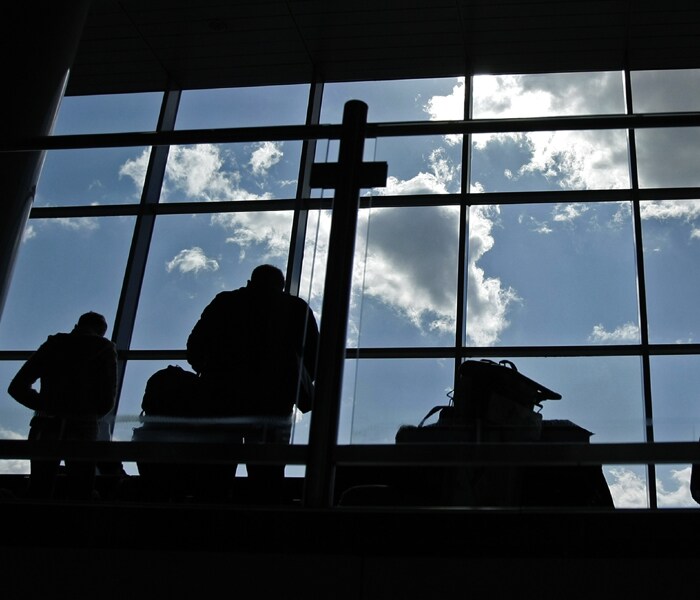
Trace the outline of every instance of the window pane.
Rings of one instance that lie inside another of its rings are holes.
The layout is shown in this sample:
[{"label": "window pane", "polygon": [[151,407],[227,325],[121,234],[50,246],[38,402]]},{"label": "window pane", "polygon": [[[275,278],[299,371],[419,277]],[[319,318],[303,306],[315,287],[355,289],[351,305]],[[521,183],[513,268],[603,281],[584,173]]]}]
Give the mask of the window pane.
[{"label": "window pane", "polygon": [[639,180],[640,187],[644,188],[665,187],[683,187],[700,186],[700,172],[697,168],[697,156],[700,151],[700,128],[666,128],[664,129],[641,129],[635,131],[638,162]]},{"label": "window pane", "polygon": [[394,444],[397,431],[401,425],[418,423],[433,405],[447,403],[446,393],[452,388],[454,364],[453,360],[413,359],[382,359],[378,360],[349,360],[345,363],[338,444]]},{"label": "window pane", "polygon": [[640,343],[639,334],[634,244],[629,205],[625,203],[573,203],[567,204],[480,206],[470,208],[470,231],[466,336],[470,345],[480,346],[505,345],[563,345]]},{"label": "window pane", "polygon": [[367,122],[423,121],[428,120],[460,120],[464,118],[464,78],[459,78],[331,83],[325,85],[320,119],[321,123],[338,123],[342,122],[345,103],[351,100],[359,100],[365,102],[368,107]]},{"label": "window pane", "polygon": [[598,73],[566,73],[515,75],[481,75],[473,77],[473,118],[509,118],[625,113],[623,79],[621,72],[600,72]]},{"label": "window pane", "polygon": [[161,201],[168,202],[186,201],[190,202],[209,201],[258,200],[295,197],[300,160],[301,142],[256,142],[248,144],[203,144],[171,147],[168,158],[164,188],[161,195]]},{"label": "window pane", "polygon": [[219,291],[245,286],[253,268],[262,263],[272,263],[285,270],[291,229],[292,214],[277,212],[251,212],[247,213],[217,213],[213,215],[193,215],[159,216],[156,221],[131,347],[168,349],[184,348],[189,334],[204,308]]},{"label": "window pane", "polygon": [[58,115],[54,133],[58,135],[102,133],[112,133],[132,131],[152,131],[156,129],[162,98],[162,92],[142,93],[87,96],[67,96],[62,99]]},{"label": "window pane", "polygon": [[[545,400],[541,413],[545,420],[567,419],[592,432],[591,443],[611,443],[640,442],[644,440],[644,424],[640,360],[636,357],[578,357],[574,358],[518,358],[512,359],[520,372],[562,395],[562,400]],[[396,432],[401,425],[417,425],[433,406],[449,404],[447,393],[452,390],[454,361],[446,359],[379,359],[346,361],[339,443],[394,443]]]},{"label": "window pane", "polygon": [[0,325],[0,347],[7,349],[35,349],[52,333],[71,330],[80,315],[88,311],[97,311],[105,316],[109,325],[108,338],[111,331],[119,299],[135,221],[130,217],[101,217],[92,218],[31,219],[27,227]]},{"label": "window pane", "polygon": [[651,374],[655,441],[698,441],[700,437],[700,404],[697,397],[697,391],[700,387],[700,356],[656,356],[651,358]]},{"label": "window pane", "polygon": [[[462,135],[456,136],[432,136],[389,138],[381,138],[377,140],[373,156],[364,159],[388,162],[388,179],[385,187],[376,188],[375,193],[379,195],[403,195],[460,193],[461,173]],[[372,145],[367,143],[366,150],[371,151]]]},{"label": "window pane", "polygon": [[613,189],[629,187],[629,176],[626,132],[621,130],[601,130],[597,131],[551,131],[508,133],[478,134],[472,136],[471,190],[479,192],[517,192],[571,189]]},{"label": "window pane", "polygon": [[139,203],[151,148],[115,148],[97,149],[64,150],[48,151],[38,185],[35,206],[52,206]]},{"label": "window pane", "polygon": [[695,200],[641,202],[641,211],[643,230],[647,300],[647,310],[650,341],[654,343],[697,343],[697,336],[700,331],[700,316],[697,309],[697,299],[700,286],[700,278],[697,273],[697,266],[700,259],[700,239],[698,235],[698,216],[700,212],[700,201]]},{"label": "window pane", "polygon": [[700,70],[694,69],[680,69],[676,70],[638,71],[630,72],[634,109],[634,113],[696,111],[700,110],[700,100],[697,93],[700,82]]},{"label": "window pane", "polygon": [[383,208],[360,211],[351,304],[351,328],[349,332],[349,344],[365,347],[450,345],[454,343],[455,329],[458,261],[459,207],[413,207],[409,208]]},{"label": "window pane", "polygon": [[182,92],[176,125],[176,129],[199,129],[304,124],[310,87],[306,84],[298,85],[224,89],[194,90],[186,90]]},{"label": "window pane", "polygon": [[[6,393],[10,382],[22,365],[23,361],[0,361],[0,439],[9,440],[26,440],[29,429],[29,423],[33,415],[32,411],[21,405]],[[29,474],[29,461],[20,459],[0,459],[0,474]]]},{"label": "window pane", "polygon": [[[700,404],[697,400],[697,391],[700,384],[700,356],[656,356],[651,358],[651,375],[655,440],[661,442],[687,442],[700,440]],[[689,487],[691,464],[683,465],[657,465],[657,485],[658,503],[660,507],[699,507],[690,494]]]}]

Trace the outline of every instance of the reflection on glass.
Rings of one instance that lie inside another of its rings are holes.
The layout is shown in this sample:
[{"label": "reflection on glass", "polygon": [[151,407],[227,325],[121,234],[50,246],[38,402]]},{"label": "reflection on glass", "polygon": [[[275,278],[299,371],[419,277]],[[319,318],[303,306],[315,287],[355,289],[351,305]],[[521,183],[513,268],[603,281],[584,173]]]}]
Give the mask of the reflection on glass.
[{"label": "reflection on glass", "polygon": [[650,341],[654,343],[697,343],[700,332],[700,312],[697,307],[697,300],[700,287],[700,278],[697,272],[697,266],[700,259],[700,240],[698,236],[700,200],[673,200],[641,202],[640,206],[642,219],[644,246],[644,258],[648,321]]},{"label": "reflection on glass", "polygon": [[700,110],[700,103],[697,92],[700,82],[700,69],[677,69],[673,70],[633,71],[630,73],[632,88],[632,94],[635,113],[695,111]]},{"label": "reflection on glass", "polygon": [[697,156],[700,149],[700,128],[666,128],[660,129],[648,128],[635,131],[638,162],[639,182],[641,188],[670,187],[681,187],[700,186],[700,173],[697,168]]},{"label": "reflection on glass", "polygon": [[560,131],[478,134],[472,136],[472,160],[470,190],[477,192],[517,192],[571,189],[616,189],[629,187],[629,176],[626,132],[618,130],[576,131]]},{"label": "reflection on glass", "polygon": [[635,258],[629,205],[614,203],[573,203],[567,204],[480,206],[470,208],[470,230],[466,335],[470,345],[480,346],[507,345],[632,344],[640,342],[636,288]]},{"label": "reflection on glass", "polygon": [[195,129],[264,126],[303,124],[305,120],[309,89],[308,83],[298,85],[198,90],[186,90],[182,92],[178,112],[176,129]]},{"label": "reflection on glass", "polygon": [[31,219],[26,230],[0,325],[0,347],[7,349],[35,349],[52,333],[71,330],[80,314],[92,310],[104,314],[109,324],[108,338],[111,332],[119,298],[135,220],[130,217],[87,218]]},{"label": "reflection on glass", "polygon": [[134,131],[152,131],[156,129],[163,94],[159,92],[147,92],[109,95],[67,96],[62,99],[54,131],[56,135],[88,134],[93,133],[112,133]]},{"label": "reflection on glass", "polygon": [[[700,356],[651,356],[651,378],[652,390],[654,439],[659,442],[697,442],[700,438],[700,402],[698,402],[698,389],[700,389]],[[691,464],[675,465],[661,464],[656,466],[657,492],[657,500],[659,508],[672,508],[683,507],[698,508],[698,504],[692,498],[689,487],[691,472]]]},{"label": "reflection on glass", "polygon": [[367,122],[423,121],[428,120],[460,120],[464,118],[464,78],[433,79],[332,83],[325,84],[320,121],[324,123],[341,123],[346,102],[352,100],[360,100],[368,105]]},{"label": "reflection on glass", "polygon": [[132,343],[133,348],[184,348],[189,334],[205,306],[221,291],[245,286],[253,267],[263,263],[271,263],[285,270],[291,230],[292,212],[267,212],[218,213],[211,215],[192,215],[160,216],[156,220],[139,306]]},{"label": "reflection on glass", "polygon": [[632,465],[605,465],[603,471],[614,502],[615,508],[644,509],[649,508],[648,474],[646,466],[642,465],[630,464]]},{"label": "reflection on glass", "polygon": [[554,73],[519,75],[481,75],[473,77],[473,118],[513,118],[625,113],[622,72],[593,72],[591,73]]},{"label": "reflection on glass", "polygon": [[692,497],[690,490],[691,465],[675,465],[661,464],[656,466],[657,502],[659,508],[693,508],[698,509],[700,506]]},{"label": "reflection on glass", "polygon": [[401,425],[416,425],[434,405],[448,403],[446,394],[452,388],[454,361],[446,359],[380,359],[376,360],[347,360],[344,372],[338,444],[394,444],[397,431]]},{"label": "reflection on glass", "polygon": [[[0,439],[7,440],[26,440],[28,434],[30,421],[33,415],[32,411],[21,405],[8,395],[6,391],[10,382],[22,365],[23,361],[0,361]],[[0,474],[29,474],[29,461],[21,459],[0,459]]]},{"label": "reflection on glass", "polygon": [[213,201],[261,200],[295,197],[301,150],[301,142],[268,142],[263,141],[246,144],[203,144],[170,147],[164,187],[161,196],[161,201],[168,202],[186,201],[190,202]]},{"label": "reflection on glass", "polygon": [[453,343],[456,313],[459,209],[455,207],[413,207],[409,208],[383,208],[360,211],[356,247],[348,344],[366,347],[381,347],[449,345]]},{"label": "reflection on glass", "polygon": [[35,206],[84,206],[100,204],[116,204],[139,203],[151,148],[94,148],[96,149],[58,150],[47,152],[46,158],[38,185]]},{"label": "reflection on glass", "polygon": [[655,441],[698,441],[700,437],[700,403],[697,392],[700,388],[700,356],[655,356],[651,358],[651,372],[654,424]]}]

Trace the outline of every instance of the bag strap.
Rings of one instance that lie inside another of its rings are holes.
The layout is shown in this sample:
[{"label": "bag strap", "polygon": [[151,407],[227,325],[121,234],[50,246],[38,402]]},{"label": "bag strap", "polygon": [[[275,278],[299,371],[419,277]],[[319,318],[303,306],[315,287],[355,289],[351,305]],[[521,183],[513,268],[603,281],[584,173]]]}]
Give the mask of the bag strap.
[{"label": "bag strap", "polygon": [[445,408],[447,408],[447,406],[441,405],[437,405],[439,406],[434,406],[424,417],[420,422],[419,421],[418,427],[422,427],[427,419],[434,415],[436,413]]}]

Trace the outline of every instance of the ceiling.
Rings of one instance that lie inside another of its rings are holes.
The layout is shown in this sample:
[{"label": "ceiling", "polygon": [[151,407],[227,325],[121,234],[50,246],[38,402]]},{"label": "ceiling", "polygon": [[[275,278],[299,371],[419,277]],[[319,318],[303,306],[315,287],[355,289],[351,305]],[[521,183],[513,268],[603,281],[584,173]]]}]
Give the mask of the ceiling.
[{"label": "ceiling", "polygon": [[700,2],[692,0],[448,0],[93,0],[75,61],[67,93],[71,95],[161,90],[170,87],[185,89],[299,83],[313,80],[340,81],[455,76],[470,71],[477,73],[563,72],[589,70],[684,68],[700,67]]}]

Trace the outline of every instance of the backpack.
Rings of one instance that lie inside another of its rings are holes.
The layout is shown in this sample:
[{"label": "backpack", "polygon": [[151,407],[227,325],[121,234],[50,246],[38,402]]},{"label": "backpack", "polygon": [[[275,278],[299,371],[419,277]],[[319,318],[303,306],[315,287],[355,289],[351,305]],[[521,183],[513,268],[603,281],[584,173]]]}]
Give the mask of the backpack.
[{"label": "backpack", "polygon": [[167,367],[152,374],[147,381],[141,406],[144,416],[166,416],[185,417],[196,416],[201,410],[201,389],[200,379],[194,372],[188,371],[176,365],[168,365]]}]

